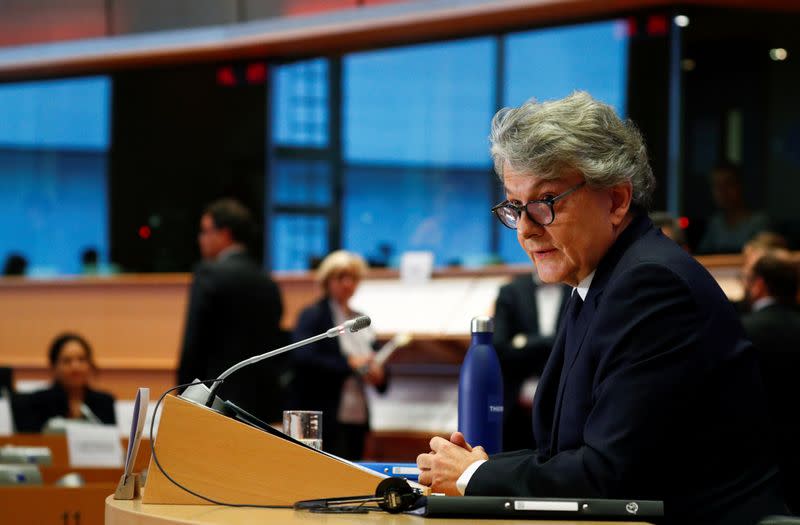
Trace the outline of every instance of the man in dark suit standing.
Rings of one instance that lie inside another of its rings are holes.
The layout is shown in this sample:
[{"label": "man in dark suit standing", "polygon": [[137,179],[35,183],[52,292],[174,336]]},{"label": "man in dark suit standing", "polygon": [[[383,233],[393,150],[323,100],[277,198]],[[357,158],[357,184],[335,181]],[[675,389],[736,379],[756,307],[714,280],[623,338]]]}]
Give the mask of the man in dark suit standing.
[{"label": "man in dark suit standing", "polygon": [[[249,255],[246,246],[255,230],[251,214],[242,204],[230,199],[213,202],[202,214],[198,241],[203,260],[195,270],[191,287],[181,356],[178,371],[178,382],[182,384],[198,379],[214,378],[239,361],[281,345],[284,341],[279,325],[282,314],[282,302],[278,287]],[[283,406],[278,359],[270,359],[243,369],[230,377],[218,390],[218,396],[234,403],[267,422],[280,421]]]},{"label": "man in dark suit standing", "polygon": [[784,489],[790,509],[796,514],[800,513],[800,421],[797,415],[800,410],[800,395],[796,384],[800,369],[800,311],[797,304],[798,282],[798,269],[795,263],[787,259],[787,253],[780,250],[774,250],[762,256],[745,268],[745,290],[747,300],[751,307],[751,312],[742,318],[744,329],[758,351],[762,374],[767,393],[774,437],[777,444]]},{"label": "man in dark suit standing", "polygon": [[543,282],[562,282],[574,288],[534,399],[534,441],[527,450],[502,453],[489,458],[479,446],[471,447],[460,433],[431,440],[431,452],[419,455],[420,482],[447,494],[544,497],[584,497],[664,500],[665,523],[685,525],[752,525],[765,515],[785,512],[776,463],[763,429],[766,424],[765,399],[756,356],[730,303],[709,273],[677,245],[654,228],[645,211],[655,183],[642,137],[632,124],[619,119],[612,108],[579,91],[564,99],[499,111],[492,124],[492,155],[508,199],[493,208],[499,220],[515,232]]},{"label": "man in dark suit standing", "polygon": [[531,411],[533,394],[553,344],[555,332],[563,305],[569,297],[570,287],[541,283],[535,272],[515,276],[511,282],[501,287],[495,305],[493,344],[502,368],[504,389],[504,408],[503,450],[514,450],[528,447],[533,440]]}]

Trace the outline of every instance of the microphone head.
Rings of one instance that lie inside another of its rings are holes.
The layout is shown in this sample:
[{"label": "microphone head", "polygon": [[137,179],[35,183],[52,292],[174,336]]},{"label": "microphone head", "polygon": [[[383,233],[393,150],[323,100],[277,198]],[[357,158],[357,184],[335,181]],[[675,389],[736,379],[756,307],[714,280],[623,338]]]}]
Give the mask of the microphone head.
[{"label": "microphone head", "polygon": [[345,322],[345,327],[346,331],[352,332],[356,332],[367,327],[371,325],[371,319],[367,316],[360,316],[356,318]]}]

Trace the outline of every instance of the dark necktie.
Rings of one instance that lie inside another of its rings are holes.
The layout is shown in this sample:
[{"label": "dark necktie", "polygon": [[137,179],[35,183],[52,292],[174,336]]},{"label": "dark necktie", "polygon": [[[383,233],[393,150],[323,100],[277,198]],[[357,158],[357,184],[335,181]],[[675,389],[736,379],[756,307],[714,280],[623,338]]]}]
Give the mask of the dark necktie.
[{"label": "dark necktie", "polygon": [[576,333],[575,326],[584,302],[576,289],[572,294],[565,318],[566,325],[565,328],[565,358],[568,359],[577,351]]}]

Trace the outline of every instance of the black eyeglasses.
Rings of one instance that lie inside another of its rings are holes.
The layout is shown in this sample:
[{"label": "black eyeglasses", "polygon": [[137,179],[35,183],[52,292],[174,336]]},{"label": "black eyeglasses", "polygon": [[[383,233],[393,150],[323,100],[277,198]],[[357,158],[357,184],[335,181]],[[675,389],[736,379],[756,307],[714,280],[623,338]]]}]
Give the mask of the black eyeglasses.
[{"label": "black eyeglasses", "polygon": [[505,227],[516,230],[524,209],[530,220],[541,226],[548,226],[555,220],[555,213],[553,205],[558,201],[585,185],[587,181],[583,181],[577,185],[556,196],[543,199],[530,201],[523,205],[519,205],[506,201],[496,205],[491,210]]}]

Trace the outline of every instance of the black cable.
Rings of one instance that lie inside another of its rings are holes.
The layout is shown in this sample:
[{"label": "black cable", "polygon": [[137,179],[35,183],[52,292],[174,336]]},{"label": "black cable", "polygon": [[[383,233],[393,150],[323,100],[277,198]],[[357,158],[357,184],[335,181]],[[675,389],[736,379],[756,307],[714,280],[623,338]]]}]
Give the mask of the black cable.
[{"label": "black cable", "polygon": [[242,507],[253,508],[280,509],[292,509],[292,506],[278,505],[243,504],[223,502],[200,494],[186,487],[175,480],[167,473],[158,460],[156,452],[156,439],[154,435],[154,425],[158,409],[164,399],[169,393],[182,388],[200,384],[223,382],[225,379],[213,379],[193,382],[176,386],[165,391],[161,396],[156,404],[150,426],[150,436],[151,452],[153,460],[159,470],[169,481],[182,490],[189,494],[213,504],[224,506],[242,508]]}]

